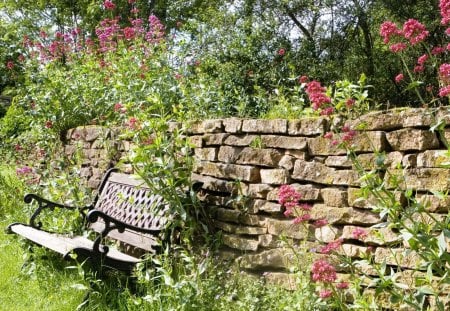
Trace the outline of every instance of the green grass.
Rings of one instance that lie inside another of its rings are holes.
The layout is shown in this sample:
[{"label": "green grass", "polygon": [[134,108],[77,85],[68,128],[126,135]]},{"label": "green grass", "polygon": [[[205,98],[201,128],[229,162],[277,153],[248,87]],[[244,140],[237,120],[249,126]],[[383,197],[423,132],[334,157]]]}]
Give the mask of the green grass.
[{"label": "green grass", "polygon": [[[25,219],[24,205],[21,201],[23,185],[14,177],[14,173],[3,167],[0,167],[0,273],[0,311],[29,310],[75,310],[82,301],[84,296],[84,291],[74,288],[74,284],[83,284],[83,279],[76,269],[67,269],[67,264],[59,264],[57,260],[53,260],[51,253],[47,253],[37,248],[36,255],[37,259],[33,262],[27,261],[28,253],[24,247],[24,243],[18,236],[6,234],[4,229],[12,222]],[[39,259],[41,255],[51,256],[46,260]]]}]

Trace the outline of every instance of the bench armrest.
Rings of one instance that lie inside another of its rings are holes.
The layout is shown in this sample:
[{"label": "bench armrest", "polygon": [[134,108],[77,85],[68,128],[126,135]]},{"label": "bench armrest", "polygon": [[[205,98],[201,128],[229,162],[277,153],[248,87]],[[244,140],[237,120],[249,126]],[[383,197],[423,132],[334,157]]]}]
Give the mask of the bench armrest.
[{"label": "bench armrest", "polygon": [[127,229],[143,233],[154,235],[162,231],[164,229],[147,229],[139,227],[134,226],[123,222],[112,217],[99,210],[92,209],[87,213],[86,220],[91,223],[94,223],[101,219],[103,220],[105,226],[102,232],[101,231],[96,239],[95,239],[93,247],[93,252],[98,256],[102,256],[106,255],[109,250],[108,246],[104,245],[102,242],[107,235],[113,230],[117,230],[122,233]]},{"label": "bench armrest", "polygon": [[85,217],[85,211],[94,208],[91,206],[87,206],[79,208],[79,207],[70,206],[58,203],[53,202],[49,200],[43,198],[35,194],[26,194],[24,198],[24,202],[30,204],[34,200],[38,202],[38,208],[34,212],[30,218],[29,223],[30,226],[39,229],[42,227],[42,222],[36,222],[36,218],[40,215],[41,211],[47,208],[53,211],[55,207],[58,208],[73,210],[79,210]]}]

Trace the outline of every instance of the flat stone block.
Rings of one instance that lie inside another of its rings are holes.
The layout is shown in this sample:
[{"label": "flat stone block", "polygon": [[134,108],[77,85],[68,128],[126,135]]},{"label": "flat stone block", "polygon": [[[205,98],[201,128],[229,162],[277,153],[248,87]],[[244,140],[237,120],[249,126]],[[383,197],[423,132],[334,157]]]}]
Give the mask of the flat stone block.
[{"label": "flat stone block", "polygon": [[393,150],[402,151],[409,151],[420,150],[435,149],[439,148],[439,141],[437,138],[436,134],[430,131],[417,129],[407,128],[387,133],[386,136],[389,143]]},{"label": "flat stone block", "polygon": [[239,156],[243,149],[242,147],[241,147],[221,146],[218,153],[218,159],[220,162],[229,163],[236,163],[237,160]]},{"label": "flat stone block", "polygon": [[227,118],[223,120],[223,124],[225,129],[225,132],[230,133],[237,133],[241,132],[242,128],[242,119],[234,118]]},{"label": "flat stone block", "polygon": [[256,165],[270,167],[277,167],[280,160],[282,156],[281,152],[275,149],[260,149],[256,148],[246,147],[238,154],[236,162],[237,164],[241,164]]},{"label": "flat stone block", "polygon": [[194,150],[194,154],[196,158],[200,160],[211,161],[216,161],[217,159],[217,152],[218,148],[197,148]]},{"label": "flat stone block", "polygon": [[288,121],[283,119],[266,120],[258,119],[254,119],[250,120],[243,120],[242,131],[247,133],[276,134],[287,134],[287,125]]},{"label": "flat stone block", "polygon": [[309,136],[320,135],[324,134],[328,129],[329,125],[327,119],[321,117],[319,118],[304,118],[297,120],[289,120],[288,131],[289,135]]},{"label": "flat stone block", "polygon": [[450,164],[450,157],[447,155],[448,151],[446,150],[427,150],[417,155],[417,167],[422,168],[422,167],[429,168],[437,168],[442,167],[443,164]]},{"label": "flat stone block", "polygon": [[273,235],[280,236],[285,236],[291,238],[302,240],[308,238],[308,231],[303,225],[299,225],[293,224],[292,219],[288,220],[267,219],[267,225],[268,233]]},{"label": "flat stone block", "polygon": [[291,150],[306,150],[307,146],[307,139],[304,137],[294,137],[274,135],[262,135],[261,138],[262,145],[268,148],[293,149]]},{"label": "flat stone block", "polygon": [[224,233],[222,237],[223,243],[227,246],[231,248],[246,251],[256,251],[258,248],[259,243],[258,240],[243,237],[238,235],[228,234]]},{"label": "flat stone block", "polygon": [[242,135],[231,135],[227,136],[224,142],[225,145],[235,146],[244,147],[250,146],[254,140],[259,138],[261,136],[255,135],[244,134]]},{"label": "flat stone block", "polygon": [[219,178],[246,181],[254,183],[260,182],[260,172],[258,168],[250,166],[237,165],[231,164],[225,164],[212,162],[202,161],[196,161],[194,167],[193,171],[198,174],[207,175]]},{"label": "flat stone block", "polygon": [[284,169],[261,169],[260,172],[261,179],[261,183],[269,184],[272,185],[276,185],[287,184],[289,181],[289,172]]},{"label": "flat stone block", "polygon": [[204,146],[221,145],[223,145],[226,138],[227,138],[229,134],[219,133],[221,134],[207,134],[203,135],[203,142]]}]

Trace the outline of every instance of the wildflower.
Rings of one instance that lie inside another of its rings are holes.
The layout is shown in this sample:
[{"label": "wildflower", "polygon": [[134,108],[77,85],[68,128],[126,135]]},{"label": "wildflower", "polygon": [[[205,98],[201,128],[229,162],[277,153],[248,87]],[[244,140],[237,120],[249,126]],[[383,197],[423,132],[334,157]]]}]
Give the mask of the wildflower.
[{"label": "wildflower", "polygon": [[352,237],[355,239],[364,239],[368,234],[364,229],[360,228],[355,228],[352,232]]},{"label": "wildflower", "polygon": [[330,290],[323,290],[319,292],[319,297],[323,299],[326,299],[332,296],[333,292]]},{"label": "wildflower", "polygon": [[114,111],[123,113],[123,112],[127,111],[126,110],[122,104],[120,103],[116,103],[114,106]]},{"label": "wildflower", "polygon": [[328,108],[324,108],[320,113],[322,115],[328,116],[332,114],[333,114],[334,110],[334,108],[332,107],[326,107]]},{"label": "wildflower", "polygon": [[325,219],[319,219],[317,220],[313,223],[313,225],[314,227],[319,228],[327,225],[328,223],[329,222]]},{"label": "wildflower", "polygon": [[383,23],[380,28],[380,34],[383,38],[383,42],[386,44],[388,44],[393,36],[401,35],[401,30],[398,29],[396,24],[392,22],[388,21],[387,21]]},{"label": "wildflower", "polygon": [[343,241],[342,239],[338,239],[336,240],[331,242],[324,246],[319,249],[319,252],[323,254],[329,254],[334,251],[340,248],[341,246]]},{"label": "wildflower", "polygon": [[278,55],[280,56],[284,56],[286,51],[285,50],[284,48],[280,48],[278,51]]},{"label": "wildflower", "polygon": [[25,56],[21,54],[18,56],[18,61],[22,63],[23,62],[25,61]]},{"label": "wildflower", "polygon": [[446,79],[450,78],[450,64],[446,63],[444,63],[440,66],[439,70],[439,74],[441,78]]},{"label": "wildflower", "polygon": [[439,96],[442,97],[449,96],[450,94],[450,85],[447,85],[447,86],[440,88],[439,92]]},{"label": "wildflower", "polygon": [[301,194],[296,191],[291,185],[282,185],[279,190],[278,195],[278,200],[280,204],[286,207],[291,207],[291,208],[297,205],[300,198],[301,198]]},{"label": "wildflower", "polygon": [[425,68],[423,67],[425,66],[419,65],[418,65],[414,67],[413,72],[415,73],[419,73],[423,72]]},{"label": "wildflower", "polygon": [[6,68],[10,70],[14,69],[14,65],[15,67],[13,60],[12,62],[11,60],[6,63]]},{"label": "wildflower", "polygon": [[401,73],[399,74],[395,77],[395,81],[396,83],[400,83],[404,78],[404,75]]},{"label": "wildflower", "polygon": [[131,129],[136,130],[138,127],[138,121],[135,117],[131,117],[128,121],[128,127]]},{"label": "wildflower", "polygon": [[105,0],[103,4],[106,10],[114,10],[116,6],[113,2],[109,0]]},{"label": "wildflower", "polygon": [[304,222],[305,222],[311,219],[311,215],[309,214],[304,214],[302,215],[297,217],[293,220],[293,224],[298,224]]},{"label": "wildflower", "polygon": [[312,278],[314,282],[332,283],[333,282],[337,279],[336,270],[334,266],[324,259],[320,259],[315,261],[312,265],[311,271],[312,273]]},{"label": "wildflower", "polygon": [[433,55],[437,55],[441,54],[445,52],[445,48],[438,46],[437,47],[433,47],[432,51],[431,49],[431,54]]},{"label": "wildflower", "polygon": [[27,175],[31,173],[32,173],[32,168],[31,168],[28,166],[24,166],[21,168],[17,168],[16,170],[16,174],[20,176]]},{"label": "wildflower", "polygon": [[130,10],[130,14],[131,13],[135,15],[139,13],[139,9],[135,8],[133,8]]},{"label": "wildflower", "polygon": [[408,39],[411,44],[414,45],[421,42],[425,40],[429,33],[426,29],[425,26],[418,21],[414,19],[409,19],[404,23],[403,28],[403,33],[405,38]]},{"label": "wildflower", "polygon": [[392,51],[390,52],[396,53],[400,52],[406,49],[407,47],[408,46],[404,43],[396,43],[394,44],[393,44],[388,48]]},{"label": "wildflower", "polygon": [[309,82],[306,87],[306,92],[309,96],[309,94],[325,92],[326,90],[326,88],[321,86],[320,82],[314,80],[310,82]]},{"label": "wildflower", "polygon": [[345,289],[349,288],[349,283],[347,282],[341,282],[337,284],[336,283],[336,288],[341,289]]},{"label": "wildflower", "polygon": [[351,98],[349,98],[348,100],[347,98],[346,105],[349,109],[350,108],[355,104],[355,99]]},{"label": "wildflower", "polygon": [[424,54],[418,58],[417,63],[420,65],[424,65],[424,64],[428,59],[429,58],[428,54]]},{"label": "wildflower", "polygon": [[15,151],[19,151],[23,150],[23,148],[20,144],[16,144],[14,147]]},{"label": "wildflower", "polygon": [[175,79],[178,80],[180,80],[182,77],[182,75],[178,73],[175,74]]},{"label": "wildflower", "polygon": [[442,17],[441,22],[442,25],[445,25],[449,23],[450,21],[450,1],[448,0],[440,0],[439,6],[440,8],[440,13]]},{"label": "wildflower", "polygon": [[123,32],[126,40],[132,40],[135,36],[136,33],[135,28],[131,27],[127,27],[123,29]]},{"label": "wildflower", "polygon": [[348,142],[352,141],[355,136],[356,136],[356,131],[352,130],[351,130],[347,132],[342,136],[342,141],[347,142]]},{"label": "wildflower", "polygon": [[331,141],[331,145],[334,146],[338,145],[340,143],[336,140],[332,140],[334,141]]},{"label": "wildflower", "polygon": [[305,83],[308,81],[308,77],[304,75],[299,78],[299,82],[300,84]]},{"label": "wildflower", "polygon": [[53,127],[53,125],[52,121],[48,120],[47,122],[46,120],[45,127],[49,129]]},{"label": "wildflower", "polygon": [[329,132],[325,133],[323,137],[327,139],[331,139],[333,137],[333,133],[332,132]]}]

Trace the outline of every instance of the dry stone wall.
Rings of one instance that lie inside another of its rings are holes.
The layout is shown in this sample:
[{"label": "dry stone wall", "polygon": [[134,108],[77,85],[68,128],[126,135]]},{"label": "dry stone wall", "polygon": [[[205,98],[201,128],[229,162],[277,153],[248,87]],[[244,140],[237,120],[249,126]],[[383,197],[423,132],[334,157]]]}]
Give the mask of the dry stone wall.
[{"label": "dry stone wall", "polygon": [[[397,232],[378,224],[385,222],[371,209],[377,202],[373,199],[362,199],[360,188],[361,180],[344,150],[330,143],[329,139],[323,137],[331,126],[327,118],[306,118],[299,120],[254,120],[230,118],[218,120],[208,120],[190,124],[187,131],[194,150],[196,162],[192,178],[204,183],[201,199],[212,217],[215,228],[221,231],[224,245],[222,255],[236,260],[247,272],[263,273],[269,280],[291,287],[296,286],[289,272],[295,262],[293,249],[302,248],[310,258],[324,256],[314,252],[319,246],[342,238],[343,242],[339,252],[343,255],[357,259],[370,252],[377,263],[385,261],[389,265],[399,265],[405,270],[417,268],[419,262],[417,254],[403,252],[409,245],[404,245]],[[450,129],[445,129],[442,135],[429,130],[439,119],[450,125],[447,108],[434,111],[423,109],[405,109],[370,113],[350,122],[350,127],[360,129],[354,140],[354,147],[359,161],[366,170],[372,169],[374,161],[381,161],[375,155],[374,150],[384,152],[385,177],[399,172],[406,176],[401,186],[411,188],[436,219],[442,219],[448,213],[450,199],[439,199],[432,195],[432,191],[446,191],[450,185],[450,170],[441,166],[449,160],[446,154],[445,142],[450,139]],[[66,155],[73,156],[78,149],[84,156],[82,175],[87,178],[91,187],[95,189],[104,170],[125,156],[130,149],[130,142],[117,140],[117,130],[90,127],[73,129],[67,133]],[[279,186],[290,183],[302,196],[301,201],[312,205],[311,221],[325,218],[330,225],[317,229],[310,224],[305,226],[295,225],[283,215],[284,209],[278,202]],[[359,228],[363,229],[369,234],[363,239],[354,238],[353,231]],[[368,275],[374,273],[369,266],[361,267]],[[405,204],[404,198],[399,192],[398,199],[399,204]],[[412,280],[404,273],[400,276],[405,282]],[[345,279],[345,271],[341,271],[341,277]],[[286,241],[294,247],[286,247]]]}]

